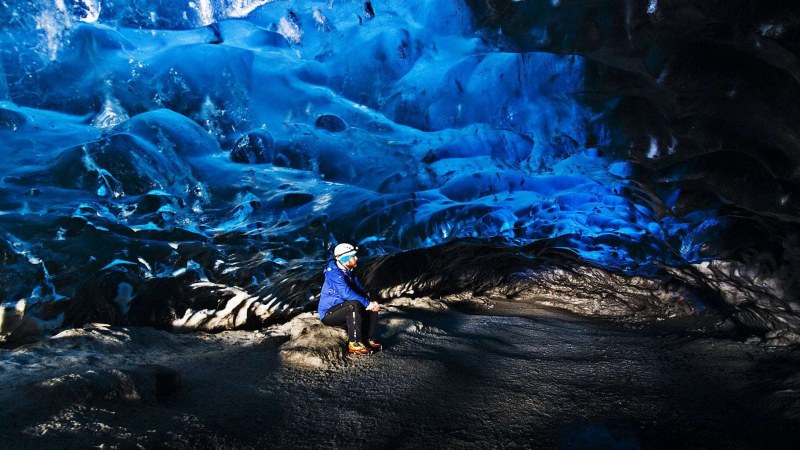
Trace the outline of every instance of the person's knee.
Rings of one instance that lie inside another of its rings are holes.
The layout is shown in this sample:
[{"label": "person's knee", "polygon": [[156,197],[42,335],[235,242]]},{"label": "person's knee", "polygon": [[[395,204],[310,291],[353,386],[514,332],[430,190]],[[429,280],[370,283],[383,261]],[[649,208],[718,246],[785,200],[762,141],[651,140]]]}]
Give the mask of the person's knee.
[{"label": "person's knee", "polygon": [[345,302],[346,307],[351,311],[360,312],[363,307],[360,302],[356,301],[349,301]]}]

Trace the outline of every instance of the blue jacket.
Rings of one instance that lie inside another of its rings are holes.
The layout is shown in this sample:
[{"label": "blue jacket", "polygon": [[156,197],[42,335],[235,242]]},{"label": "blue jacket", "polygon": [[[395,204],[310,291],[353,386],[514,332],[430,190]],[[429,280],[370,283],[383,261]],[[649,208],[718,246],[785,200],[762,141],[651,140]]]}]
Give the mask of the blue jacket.
[{"label": "blue jacket", "polygon": [[325,280],[323,284],[318,309],[319,316],[321,320],[330,308],[344,302],[353,300],[361,302],[365,307],[369,305],[368,294],[357,278],[351,271],[339,268],[335,261],[330,261],[324,270]]}]

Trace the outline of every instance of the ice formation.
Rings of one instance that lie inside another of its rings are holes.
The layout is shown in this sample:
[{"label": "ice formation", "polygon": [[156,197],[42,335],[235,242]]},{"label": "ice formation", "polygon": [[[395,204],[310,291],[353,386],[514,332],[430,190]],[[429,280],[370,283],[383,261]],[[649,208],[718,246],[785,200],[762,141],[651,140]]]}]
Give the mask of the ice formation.
[{"label": "ice formation", "polygon": [[[197,282],[226,285],[248,292],[254,302],[280,293],[279,285],[318,265],[330,247],[340,241],[358,242],[364,255],[382,255],[467,238],[491,239],[515,247],[545,240],[553,247],[569,249],[586,262],[630,275],[652,275],[663,265],[688,265],[717,257],[730,220],[719,211],[731,200],[726,191],[685,206],[695,193],[685,182],[715,172],[699,165],[658,165],[676,150],[675,138],[647,107],[625,115],[633,107],[625,86],[609,95],[605,71],[624,70],[627,64],[613,54],[604,66],[599,51],[566,39],[575,35],[537,23],[566,9],[560,2],[514,2],[525,15],[509,19],[489,14],[477,1],[17,0],[0,12],[0,143],[4,162],[0,181],[0,292],[5,318],[21,314],[51,320],[63,311],[52,304],[70,302],[57,326],[77,325],[84,320],[171,323],[157,318],[156,295],[164,303],[176,302],[178,315],[225,306],[181,300]],[[653,1],[625,14],[658,17],[665,6]],[[286,303],[295,308],[313,300],[313,292]],[[560,31],[568,37],[556,44],[552,39]],[[750,208],[750,198],[732,199]],[[668,69],[652,74],[662,82]],[[632,116],[642,123],[624,126]]]}]

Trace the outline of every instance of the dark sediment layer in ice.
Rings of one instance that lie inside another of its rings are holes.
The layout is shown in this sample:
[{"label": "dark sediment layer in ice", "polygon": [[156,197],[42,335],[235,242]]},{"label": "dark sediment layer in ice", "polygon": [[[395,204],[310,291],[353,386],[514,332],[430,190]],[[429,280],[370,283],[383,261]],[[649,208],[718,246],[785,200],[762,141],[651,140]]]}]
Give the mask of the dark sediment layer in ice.
[{"label": "dark sediment layer in ice", "polygon": [[[452,305],[480,309],[494,300],[559,308],[587,317],[605,318],[626,323],[642,323],[674,317],[686,317],[686,328],[703,328],[708,332],[723,332],[732,337],[747,337],[773,345],[794,345],[800,341],[794,298],[796,274],[784,271],[769,272],[769,266],[757,261],[716,261],[683,267],[663,266],[659,273],[649,276],[632,276],[587,264],[570,251],[538,243],[521,248],[474,241],[457,241],[439,246],[366,259],[359,270],[373,296],[385,302],[398,298],[436,299]],[[150,325],[169,330],[181,331],[198,330],[215,332],[238,329],[255,329],[286,321],[304,311],[315,310],[323,261],[307,263],[311,268],[299,268],[275,274],[281,278],[268,289],[252,292],[234,287],[208,279],[202,280],[190,273],[180,277],[150,280],[140,279],[135,286],[144,293],[130,300],[126,314],[107,306],[102,295],[85,295],[77,305],[68,301],[46,305],[49,309],[33,309],[25,315],[5,310],[3,323],[8,343],[18,343],[40,338],[42,330],[34,315],[42,311],[51,315],[64,314],[76,324],[99,320],[114,324]],[[102,284],[97,284],[94,292],[102,293]]]},{"label": "dark sediment layer in ice", "polygon": [[730,319],[744,333],[768,334],[775,345],[796,344],[800,327],[796,314],[797,274],[790,270],[794,261],[785,261],[774,270],[775,261],[712,261],[684,267],[663,266],[660,273],[648,277],[627,275],[587,264],[567,250],[547,246],[541,243],[515,248],[465,242],[458,242],[424,250],[416,250],[378,258],[367,267],[365,276],[369,285],[378,287],[383,298],[403,296],[428,296],[457,302],[462,296],[473,300],[477,297],[493,298],[558,307],[586,316],[618,318],[629,322],[679,316],[698,316],[713,313],[723,321],[717,325],[725,329],[733,324],[723,322]]}]

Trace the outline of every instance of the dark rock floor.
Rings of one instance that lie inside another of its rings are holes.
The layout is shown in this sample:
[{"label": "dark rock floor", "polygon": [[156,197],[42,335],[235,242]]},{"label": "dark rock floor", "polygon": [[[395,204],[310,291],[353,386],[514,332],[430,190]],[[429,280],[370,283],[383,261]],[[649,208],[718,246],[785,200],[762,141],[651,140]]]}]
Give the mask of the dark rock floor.
[{"label": "dark rock floor", "polygon": [[[67,357],[68,351],[50,357],[61,363],[31,367],[12,363],[24,349],[3,351],[0,378],[5,385],[0,396],[0,438],[7,448],[159,448],[742,448],[795,448],[800,436],[800,352],[789,349],[771,349],[725,339],[692,335],[670,326],[628,328],[527,307],[514,317],[514,305],[500,305],[490,316],[405,308],[382,312],[382,320],[408,316],[424,327],[389,336],[383,353],[349,360],[328,370],[297,370],[282,366],[278,341],[261,332],[230,332],[217,335],[175,335],[148,329],[105,329],[127,343],[113,351],[95,349],[94,356]],[[118,392],[108,389],[85,398],[48,396],[43,380],[146,363],[164,365],[182,376],[182,389],[163,398],[137,394],[145,391],[127,387]],[[48,352],[40,349],[37,358],[48,358]]]}]

